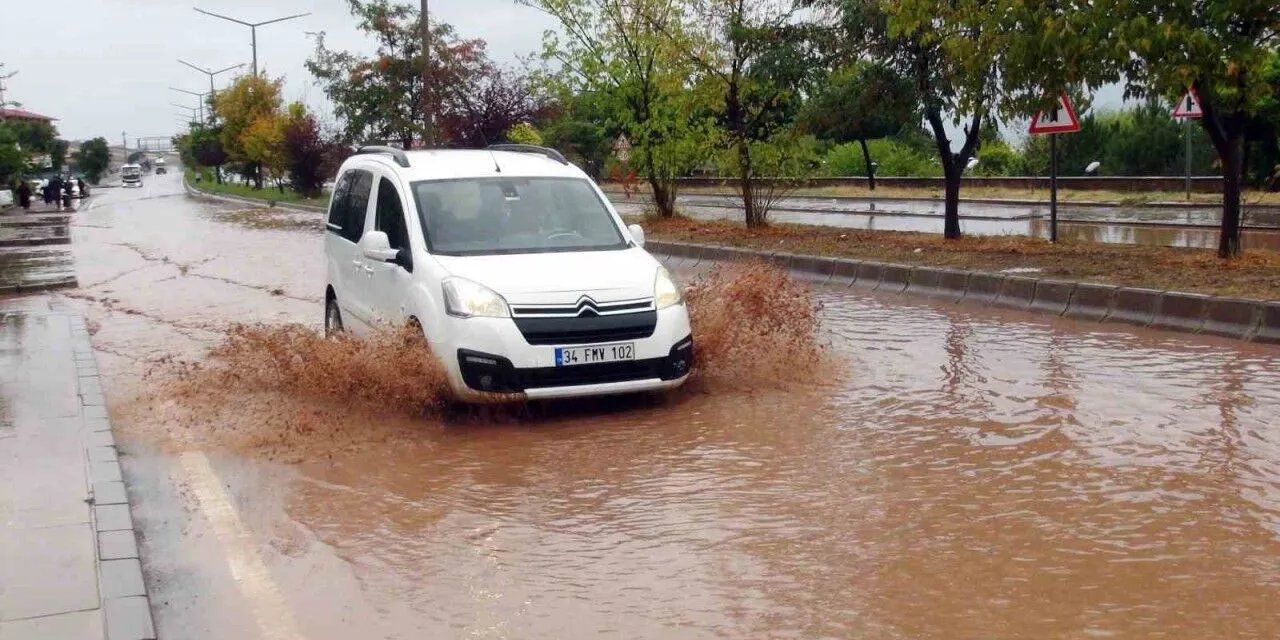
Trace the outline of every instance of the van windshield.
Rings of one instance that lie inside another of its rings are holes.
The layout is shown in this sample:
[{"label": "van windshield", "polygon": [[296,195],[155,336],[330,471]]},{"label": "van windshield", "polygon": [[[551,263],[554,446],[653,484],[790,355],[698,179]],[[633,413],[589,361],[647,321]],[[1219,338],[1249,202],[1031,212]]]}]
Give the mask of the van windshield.
[{"label": "van windshield", "polygon": [[428,249],[434,253],[449,255],[471,255],[624,249],[627,244],[609,210],[587,180],[574,178],[510,178],[496,177],[416,182],[413,186],[416,203]]}]

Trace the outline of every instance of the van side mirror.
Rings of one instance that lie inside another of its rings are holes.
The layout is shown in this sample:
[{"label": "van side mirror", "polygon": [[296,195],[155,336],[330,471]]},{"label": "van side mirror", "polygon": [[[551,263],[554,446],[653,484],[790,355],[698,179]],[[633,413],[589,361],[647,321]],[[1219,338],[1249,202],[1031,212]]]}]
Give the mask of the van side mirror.
[{"label": "van side mirror", "polygon": [[645,233],[642,227],[637,224],[628,225],[628,230],[630,233],[633,240],[637,246],[643,248],[645,245]]},{"label": "van side mirror", "polygon": [[389,239],[386,233],[382,231],[369,231],[364,234],[360,241],[361,248],[364,255],[368,259],[386,262],[394,260],[399,255],[399,250],[391,248],[389,243]]}]

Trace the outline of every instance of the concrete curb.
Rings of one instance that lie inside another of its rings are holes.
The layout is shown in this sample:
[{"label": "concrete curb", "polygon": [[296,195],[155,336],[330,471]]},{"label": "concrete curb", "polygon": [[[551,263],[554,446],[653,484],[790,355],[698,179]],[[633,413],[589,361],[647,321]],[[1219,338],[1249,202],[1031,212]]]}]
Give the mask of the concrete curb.
[{"label": "concrete curb", "polygon": [[24,283],[8,285],[0,285],[0,294],[19,294],[53,290],[67,288],[74,288],[78,287],[78,280],[74,277],[65,278],[38,283]]},{"label": "concrete curb", "polygon": [[863,287],[876,290],[1023,309],[1084,320],[1125,323],[1187,333],[1207,334],[1246,340],[1280,344],[1280,301],[1247,300],[1200,294],[1076,282],[937,267],[915,266],[775,252],[651,239],[645,246],[669,267],[691,266],[705,260],[764,259],[787,269],[804,278],[849,287]]},{"label": "concrete curb", "polygon": [[259,199],[216,193],[200,189],[190,184],[184,175],[183,182],[184,188],[189,195],[202,197],[234,203],[285,209],[309,213],[326,213],[328,209],[316,206],[277,202],[272,203],[267,199]]},{"label": "concrete curb", "polygon": [[156,634],[138,550],[137,537],[111,424],[107,413],[99,374],[84,318],[73,314],[71,321],[73,348],[82,413],[86,433],[85,444],[90,467],[91,496],[99,573],[99,590],[108,640],[155,640]]}]

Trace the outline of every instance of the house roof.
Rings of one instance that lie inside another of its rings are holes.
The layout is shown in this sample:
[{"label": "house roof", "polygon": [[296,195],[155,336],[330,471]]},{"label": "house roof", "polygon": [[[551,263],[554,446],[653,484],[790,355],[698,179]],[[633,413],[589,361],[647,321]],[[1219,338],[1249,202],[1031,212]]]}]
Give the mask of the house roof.
[{"label": "house roof", "polygon": [[0,120],[7,119],[33,120],[46,121],[53,121],[57,119],[22,109],[14,108],[0,108]]}]

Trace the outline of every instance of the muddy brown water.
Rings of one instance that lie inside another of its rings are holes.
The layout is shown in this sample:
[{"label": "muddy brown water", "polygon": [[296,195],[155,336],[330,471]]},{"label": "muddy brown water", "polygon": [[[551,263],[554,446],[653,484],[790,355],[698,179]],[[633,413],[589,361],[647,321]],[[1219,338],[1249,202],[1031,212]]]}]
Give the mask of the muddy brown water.
[{"label": "muddy brown water", "polygon": [[[1280,624],[1280,349],[1236,342],[818,287],[831,374],[803,388],[559,404],[520,416],[451,415],[421,420],[335,409],[358,446],[329,449],[319,435],[292,441],[306,456],[297,464],[275,463],[248,450],[203,443],[304,637],[668,638],[737,637],[820,638],[1276,638]],[[75,250],[82,289],[73,294],[90,318],[143,534],[143,553],[161,632],[172,637],[243,638],[257,634],[215,538],[188,496],[161,421],[132,410],[131,399],[155,383],[142,374],[170,356],[198,360],[233,320],[319,323],[322,268],[318,233],[247,228],[226,222],[216,206],[164,194],[155,182],[77,215]],[[287,403],[246,398],[225,415],[250,428]]]}]

